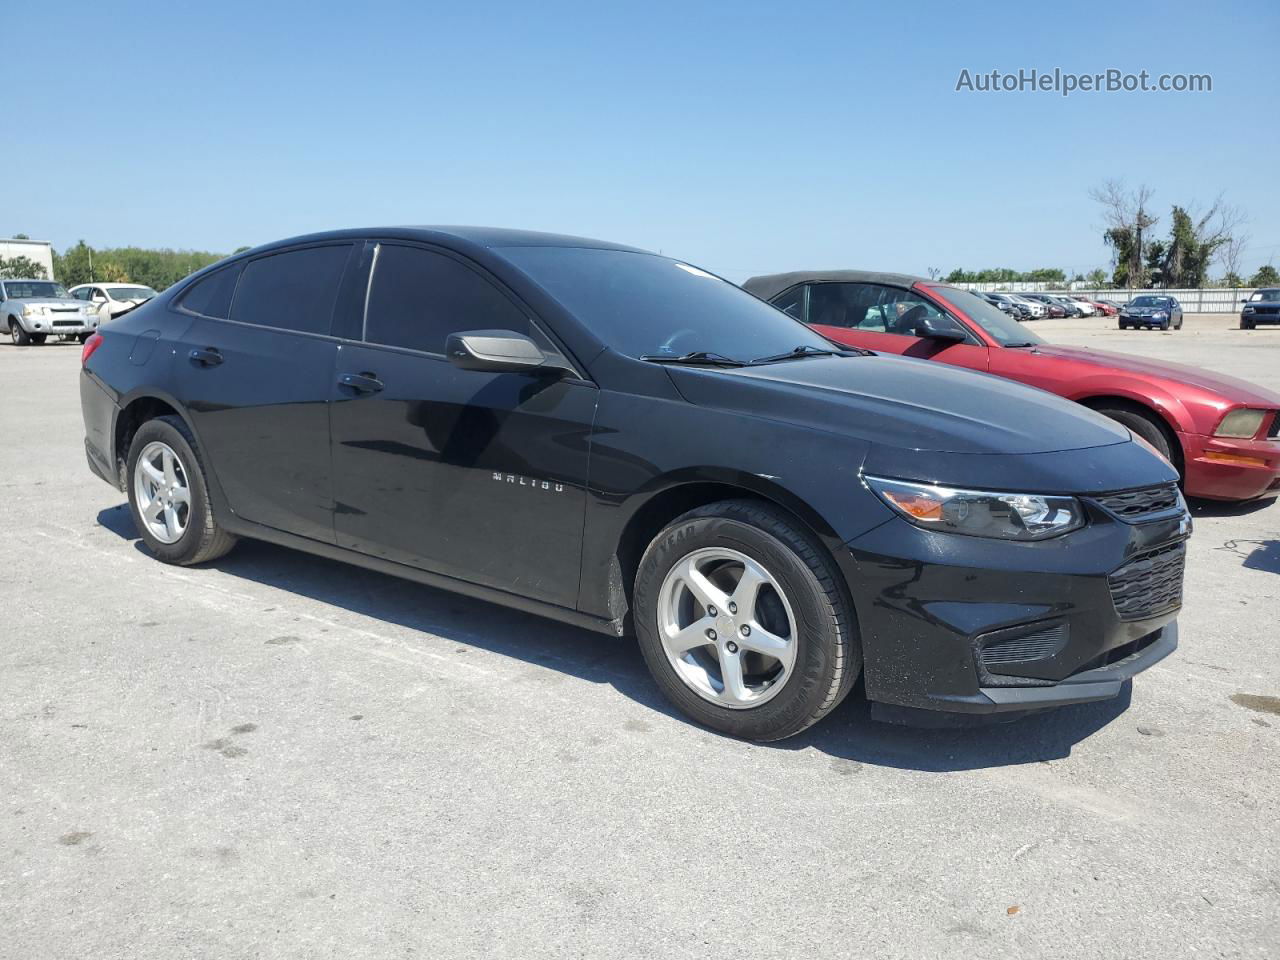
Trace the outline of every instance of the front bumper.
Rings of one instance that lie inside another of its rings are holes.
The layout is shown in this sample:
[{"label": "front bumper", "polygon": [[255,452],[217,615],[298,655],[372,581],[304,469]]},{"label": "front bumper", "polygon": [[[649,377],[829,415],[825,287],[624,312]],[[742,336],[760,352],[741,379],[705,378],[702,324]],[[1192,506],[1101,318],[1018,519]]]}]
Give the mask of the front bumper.
[{"label": "front bumper", "polygon": [[95,330],[99,322],[96,317],[72,316],[55,315],[33,315],[21,317],[19,322],[28,334],[63,335],[77,335]]},{"label": "front bumper", "polygon": [[1090,525],[1063,537],[1037,543],[1017,543],[927,531],[897,517],[850,542],[841,560],[860,621],[867,697],[876,704],[963,714],[1006,714],[1115,697],[1128,679],[1170,654],[1177,645],[1176,616],[1181,603],[1182,567],[1189,521],[1183,512],[1142,523],[1126,523],[1089,503]]},{"label": "front bumper", "polygon": [[1184,456],[1185,491],[1188,496],[1207,499],[1242,501],[1280,494],[1280,440],[1235,439],[1178,433]]}]

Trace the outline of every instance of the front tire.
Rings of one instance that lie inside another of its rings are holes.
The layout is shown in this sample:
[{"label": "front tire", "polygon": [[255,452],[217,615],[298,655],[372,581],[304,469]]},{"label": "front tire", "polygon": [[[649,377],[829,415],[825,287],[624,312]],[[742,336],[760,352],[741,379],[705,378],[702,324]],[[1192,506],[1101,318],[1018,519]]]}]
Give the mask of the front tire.
[{"label": "front tire", "polygon": [[783,512],[755,501],[731,500],[696,509],[674,520],[654,538],[641,560],[634,590],[634,618],[641,650],[653,676],[670,701],[693,720],[729,735],[755,741],[773,741],[795,735],[821,719],[845,698],[861,670],[861,651],[855,618],[839,572],[819,544]]},{"label": "front tire", "polygon": [[166,416],[145,422],[133,437],[127,457],[127,487],[131,512],[138,530],[151,553],[165,563],[187,566],[210,561],[227,553],[235,544],[236,538],[222,529],[215,520],[209,498],[204,465],[196,451],[195,439],[179,417]]},{"label": "front tire", "polygon": [[1177,461],[1174,456],[1173,447],[1165,431],[1154,418],[1154,414],[1149,415],[1126,407],[1109,407],[1101,406],[1095,408],[1097,412],[1125,426],[1152,446],[1169,462],[1176,465]]},{"label": "front tire", "polygon": [[10,318],[9,323],[9,329],[11,340],[17,346],[27,346],[31,344],[31,335],[27,333],[16,318]]}]

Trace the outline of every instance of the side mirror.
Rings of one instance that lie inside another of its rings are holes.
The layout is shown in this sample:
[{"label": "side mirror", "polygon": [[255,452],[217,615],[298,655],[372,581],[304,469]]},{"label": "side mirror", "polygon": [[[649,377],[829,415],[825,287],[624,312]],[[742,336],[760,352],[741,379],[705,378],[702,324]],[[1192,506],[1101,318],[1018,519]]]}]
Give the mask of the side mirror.
[{"label": "side mirror", "polygon": [[953,326],[944,326],[938,322],[937,318],[929,316],[924,316],[917,323],[917,336],[928,339],[946,342],[961,343],[967,339],[961,330]]},{"label": "side mirror", "polygon": [[563,369],[548,358],[532,339],[522,334],[505,330],[482,330],[462,332],[449,335],[446,342],[446,355],[453,365],[465,370],[495,372],[532,372],[541,370],[559,372]]}]

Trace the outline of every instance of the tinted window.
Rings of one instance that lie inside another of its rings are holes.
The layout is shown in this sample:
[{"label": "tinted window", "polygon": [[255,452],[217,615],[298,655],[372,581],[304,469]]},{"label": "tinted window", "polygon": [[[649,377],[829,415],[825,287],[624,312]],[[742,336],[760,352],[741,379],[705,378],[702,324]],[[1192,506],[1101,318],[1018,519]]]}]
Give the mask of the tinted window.
[{"label": "tinted window", "polygon": [[810,322],[913,337],[920,335],[920,320],[930,319],[935,327],[960,329],[956,323],[935,306],[914,292],[900,288],[864,283],[823,283],[810,287]]},{"label": "tinted window", "polygon": [[82,300],[87,300],[89,296],[89,292],[87,288],[83,288],[72,291],[72,296],[77,299]]},{"label": "tinted window", "polygon": [[801,344],[830,349],[830,343],[797,321],[736,286],[688,264],[652,254],[594,248],[535,246],[500,248],[501,253],[563,305],[608,346],[626,356],[678,356],[702,350],[741,360],[787,352]]},{"label": "tinted window", "polygon": [[377,253],[365,320],[365,338],[367,342],[408,348],[443,355],[448,334],[470,330],[499,329],[530,335],[530,323],[515,305],[485,278],[456,260],[441,254],[417,248],[382,244]]},{"label": "tinted window", "polygon": [[179,305],[184,310],[204,316],[219,319],[228,318],[232,296],[243,265],[235,264],[207,275],[194,283],[183,295]]},{"label": "tinted window", "polygon": [[806,285],[799,285],[774,298],[771,302],[774,306],[795,319],[804,320],[804,308]]},{"label": "tinted window", "polygon": [[235,292],[230,319],[240,322],[310,333],[328,334],[338,291],[351,245],[308,248],[277,254],[250,261],[245,267]]}]

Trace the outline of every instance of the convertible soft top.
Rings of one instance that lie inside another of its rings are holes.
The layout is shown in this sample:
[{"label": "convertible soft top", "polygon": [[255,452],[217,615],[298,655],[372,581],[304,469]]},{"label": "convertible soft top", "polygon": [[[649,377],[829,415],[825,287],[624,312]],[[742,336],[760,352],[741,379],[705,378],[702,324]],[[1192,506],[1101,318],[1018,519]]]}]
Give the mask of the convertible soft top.
[{"label": "convertible soft top", "polygon": [[925,278],[903,274],[883,272],[852,270],[826,270],[822,271],[797,271],[751,277],[742,284],[743,289],[766,301],[795,285],[810,282],[846,282],[879,283],[909,287]]}]

